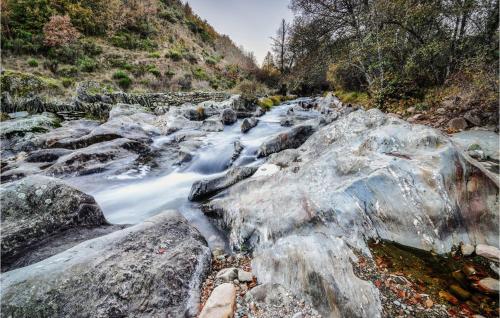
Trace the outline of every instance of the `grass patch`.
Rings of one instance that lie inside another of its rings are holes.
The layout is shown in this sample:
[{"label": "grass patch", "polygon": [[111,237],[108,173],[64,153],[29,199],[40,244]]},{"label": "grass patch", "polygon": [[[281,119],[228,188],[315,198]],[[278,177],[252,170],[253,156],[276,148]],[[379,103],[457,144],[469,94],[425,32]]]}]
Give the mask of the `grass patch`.
[{"label": "grass patch", "polygon": [[274,105],[274,103],[272,99],[270,98],[262,98],[258,100],[258,105],[265,110],[270,110]]},{"label": "grass patch", "polygon": [[32,58],[28,60],[27,63],[30,67],[38,67],[39,64],[37,60]]},{"label": "grass patch", "polygon": [[333,93],[344,103],[357,104],[364,106],[369,106],[370,102],[370,99],[367,93],[362,92],[338,90]]}]

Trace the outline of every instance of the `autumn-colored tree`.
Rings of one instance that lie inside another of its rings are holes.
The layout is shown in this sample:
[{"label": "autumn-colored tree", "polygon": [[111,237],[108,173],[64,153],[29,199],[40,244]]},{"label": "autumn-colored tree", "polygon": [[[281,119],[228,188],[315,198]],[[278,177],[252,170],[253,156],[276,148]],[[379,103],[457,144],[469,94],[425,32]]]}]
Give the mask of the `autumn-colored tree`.
[{"label": "autumn-colored tree", "polygon": [[44,40],[44,44],[51,47],[60,46],[68,44],[74,41],[79,37],[80,33],[74,28],[72,24],[69,16],[63,16],[57,15],[51,17],[49,21],[45,25],[43,28]]}]

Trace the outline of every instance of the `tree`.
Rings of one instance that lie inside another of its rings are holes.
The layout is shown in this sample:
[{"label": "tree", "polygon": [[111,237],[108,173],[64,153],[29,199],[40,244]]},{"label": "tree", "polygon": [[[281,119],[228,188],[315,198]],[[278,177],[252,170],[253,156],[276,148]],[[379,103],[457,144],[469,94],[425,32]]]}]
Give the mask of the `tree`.
[{"label": "tree", "polygon": [[276,33],[276,36],[271,38],[272,40],[272,48],[275,55],[275,60],[279,68],[281,74],[285,74],[290,62],[290,57],[288,49],[288,40],[289,26],[284,19],[283,19]]},{"label": "tree", "polygon": [[60,46],[68,44],[74,41],[78,38],[80,34],[73,26],[71,23],[69,16],[61,16],[57,15],[51,17],[49,21],[45,24],[43,28],[44,40],[44,44],[51,47]]},{"label": "tree", "polygon": [[275,69],[275,66],[272,54],[268,51],[263,61],[262,68],[264,71],[269,72]]}]

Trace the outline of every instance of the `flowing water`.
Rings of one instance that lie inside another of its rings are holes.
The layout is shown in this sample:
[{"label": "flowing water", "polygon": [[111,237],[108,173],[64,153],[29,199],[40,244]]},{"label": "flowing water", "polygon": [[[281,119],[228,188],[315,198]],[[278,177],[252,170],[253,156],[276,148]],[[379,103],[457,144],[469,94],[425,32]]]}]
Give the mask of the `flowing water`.
[{"label": "flowing water", "polygon": [[[218,247],[226,247],[224,236],[201,212],[197,203],[189,202],[188,197],[192,184],[201,179],[209,179],[222,174],[231,166],[257,165],[263,160],[256,157],[257,150],[263,142],[275,135],[291,128],[280,126],[280,120],[287,116],[288,109],[307,99],[297,99],[275,107],[259,118],[259,124],[244,135],[241,131],[242,118],[231,125],[225,126],[222,132],[210,132],[201,138],[202,145],[194,153],[191,161],[179,167],[168,167],[167,171],[153,174],[147,166],[115,176],[95,175],[67,180],[73,185],[94,196],[109,222],[117,224],[136,224],[167,209],[175,209],[182,213],[202,234],[207,240],[211,248]],[[173,140],[176,135],[195,132],[194,130],[184,129],[170,135],[158,137],[154,140],[152,147],[160,149]],[[319,113],[315,110],[305,111],[294,111],[294,119],[306,120],[317,117]],[[244,148],[239,156],[231,165],[231,161],[234,153],[234,144],[238,140]]]}]

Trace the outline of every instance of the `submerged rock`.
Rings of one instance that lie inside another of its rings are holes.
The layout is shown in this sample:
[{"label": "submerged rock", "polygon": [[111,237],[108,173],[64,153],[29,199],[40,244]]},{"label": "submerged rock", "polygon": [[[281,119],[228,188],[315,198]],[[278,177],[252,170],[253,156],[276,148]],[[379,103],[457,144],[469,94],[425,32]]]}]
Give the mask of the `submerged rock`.
[{"label": "submerged rock", "polygon": [[264,143],[259,149],[257,156],[260,157],[264,157],[269,155],[273,153],[279,152],[283,150],[292,148],[296,148],[303,144],[312,134],[314,131],[314,127],[311,125],[301,125],[291,129],[290,131],[281,134]]},{"label": "submerged rock", "polygon": [[1,310],[4,315],[15,317],[33,317],[37,316],[52,317],[145,317],[191,317],[197,315],[200,285],[210,265],[210,252],[203,237],[177,212],[169,211],[157,215],[138,225],[103,236],[80,244],[64,252],[36,264],[23,268],[4,273],[1,278],[2,289],[1,302]]},{"label": "submerged rock", "polygon": [[1,221],[2,230],[1,235],[2,241],[1,245],[2,265],[10,259],[16,258],[34,245],[51,236],[68,229],[78,227],[107,225],[107,223],[101,210],[92,196],[86,194],[56,179],[40,176],[31,176],[21,180],[6,184],[0,188],[0,200],[2,208]]},{"label": "submerged rock", "polygon": [[224,127],[221,121],[217,116],[212,117],[205,120],[203,122],[201,126],[201,128],[203,131],[212,132],[216,132],[223,131],[224,129]]},{"label": "submerged rock", "polygon": [[208,197],[242,180],[251,176],[257,169],[256,167],[236,167],[229,170],[225,175],[209,180],[203,180],[195,182],[192,187],[189,196],[189,201],[198,201]]},{"label": "submerged rock", "polygon": [[230,188],[224,197],[215,198],[203,211],[218,218],[221,227],[229,230],[230,243],[235,248],[242,246],[254,250],[253,272],[260,283],[277,283],[311,300],[318,310],[325,315],[351,317],[381,317],[381,309],[378,291],[371,283],[356,279],[350,262],[356,259],[351,249],[356,249],[368,255],[366,240],[370,238],[380,238],[416,248],[444,253],[460,243],[498,245],[498,187],[490,178],[469,162],[447,137],[432,128],[411,124],[375,110],[355,111],[322,128],[297,149],[292,158],[282,160],[293,164],[285,164],[271,175],[249,178]]}]

